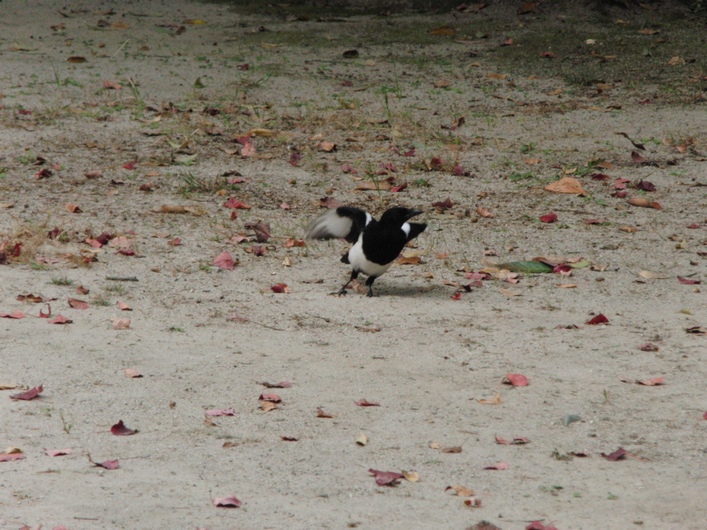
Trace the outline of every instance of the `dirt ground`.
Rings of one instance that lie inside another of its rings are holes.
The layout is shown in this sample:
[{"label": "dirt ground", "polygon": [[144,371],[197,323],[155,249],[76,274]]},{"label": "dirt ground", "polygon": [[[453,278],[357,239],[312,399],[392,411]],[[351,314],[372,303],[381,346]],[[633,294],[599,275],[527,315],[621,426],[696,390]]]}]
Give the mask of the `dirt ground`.
[{"label": "dirt ground", "polygon": [[[658,4],[606,12],[550,1],[518,15],[518,1],[424,14],[396,10],[373,14],[270,4],[262,9],[186,1],[53,3],[4,0],[0,6],[0,307],[1,318],[0,467],[0,528],[136,529],[501,528],[614,529],[699,529],[707,518],[707,395],[704,391],[707,306],[701,283],[707,256],[707,69],[705,19]],[[350,273],[338,259],[346,243],[301,241],[307,222],[337,203],[361,206],[375,215],[396,204],[423,209],[428,229],[376,285],[378,297],[368,299],[357,288],[341,298],[333,295]],[[523,263],[541,256],[558,272],[528,274]],[[585,193],[555,193],[544,189],[563,177]],[[406,474],[392,484],[379,486],[369,469]],[[136,434],[116,437],[110,429],[121,421]],[[527,387],[503,383],[511,373],[526,376]],[[38,385],[43,391],[33,399],[10,399]],[[218,257],[231,256],[236,266],[226,268]],[[93,465],[116,459],[117,470]]]}]

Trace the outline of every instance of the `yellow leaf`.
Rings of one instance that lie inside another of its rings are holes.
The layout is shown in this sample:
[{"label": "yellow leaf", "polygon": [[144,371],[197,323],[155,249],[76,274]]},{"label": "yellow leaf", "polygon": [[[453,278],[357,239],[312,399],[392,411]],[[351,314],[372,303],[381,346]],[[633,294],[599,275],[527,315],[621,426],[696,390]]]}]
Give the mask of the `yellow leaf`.
[{"label": "yellow leaf", "polygon": [[411,482],[415,482],[419,481],[419,476],[417,472],[416,471],[412,471],[408,472],[403,470],[402,472],[403,476],[407,481]]},{"label": "yellow leaf", "polygon": [[200,19],[187,19],[182,23],[190,25],[203,25],[207,23],[204,20]]},{"label": "yellow leaf", "polygon": [[488,73],[487,76],[488,78],[502,80],[506,78],[507,77],[506,74],[494,73]]},{"label": "yellow leaf", "polygon": [[434,35],[441,35],[452,36],[456,34],[456,30],[453,28],[449,26],[443,26],[432,30],[430,33]]},{"label": "yellow leaf", "polygon": [[541,159],[537,158],[526,158],[523,160],[525,164],[531,165],[535,165],[539,163]]},{"label": "yellow leaf", "polygon": [[453,490],[457,496],[470,497],[474,496],[475,492],[469,488],[459,485],[455,485],[451,486],[447,486],[446,490]]},{"label": "yellow leaf", "polygon": [[638,273],[639,277],[640,276],[647,279],[667,279],[670,277],[667,275],[650,271],[646,270],[643,270]]},{"label": "yellow leaf", "polygon": [[368,440],[367,436],[363,433],[360,433],[358,437],[356,438],[355,443],[361,446],[365,446],[367,444]]},{"label": "yellow leaf", "polygon": [[501,394],[497,393],[496,393],[493,398],[489,399],[477,399],[478,404],[493,405],[497,405],[501,404]]},{"label": "yellow leaf", "polygon": [[507,297],[511,297],[522,296],[521,293],[516,292],[509,289],[503,288],[499,288],[499,291]]}]

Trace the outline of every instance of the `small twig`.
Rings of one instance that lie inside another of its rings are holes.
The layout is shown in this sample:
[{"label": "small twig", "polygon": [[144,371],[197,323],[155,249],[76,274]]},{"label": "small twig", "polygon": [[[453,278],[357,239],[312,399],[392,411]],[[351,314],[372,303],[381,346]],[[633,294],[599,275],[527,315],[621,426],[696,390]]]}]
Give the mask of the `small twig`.
[{"label": "small twig", "polygon": [[137,277],[133,276],[126,277],[114,276],[108,276],[107,275],[106,280],[117,281],[134,281],[136,282],[140,280]]},{"label": "small twig", "polygon": [[115,58],[119,52],[124,48],[129,41],[131,39],[126,39],[121,45],[115,53],[114,56]]}]

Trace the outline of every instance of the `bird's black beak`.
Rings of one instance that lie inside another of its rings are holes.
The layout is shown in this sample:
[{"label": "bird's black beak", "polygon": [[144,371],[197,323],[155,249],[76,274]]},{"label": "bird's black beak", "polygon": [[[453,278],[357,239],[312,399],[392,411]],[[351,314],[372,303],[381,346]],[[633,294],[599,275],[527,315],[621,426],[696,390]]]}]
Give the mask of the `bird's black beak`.
[{"label": "bird's black beak", "polygon": [[406,219],[407,220],[408,220],[414,217],[423,213],[421,210],[414,209],[410,209],[405,217]]}]

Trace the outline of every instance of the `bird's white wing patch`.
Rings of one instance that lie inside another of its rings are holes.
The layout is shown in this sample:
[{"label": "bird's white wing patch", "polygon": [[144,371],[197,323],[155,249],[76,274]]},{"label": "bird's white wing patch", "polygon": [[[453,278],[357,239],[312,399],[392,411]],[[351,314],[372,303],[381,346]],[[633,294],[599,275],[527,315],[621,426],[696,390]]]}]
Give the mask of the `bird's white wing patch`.
[{"label": "bird's white wing patch", "polygon": [[404,232],[406,235],[406,237],[409,237],[410,233],[411,227],[409,223],[405,222],[401,227]]},{"label": "bird's white wing patch", "polygon": [[306,232],[306,237],[312,239],[345,238],[351,230],[353,222],[349,217],[343,217],[338,215],[335,209],[331,209],[310,223]]},{"label": "bird's white wing patch", "polygon": [[370,213],[366,212],[366,219],[365,226],[367,226],[373,219],[373,218]]}]

